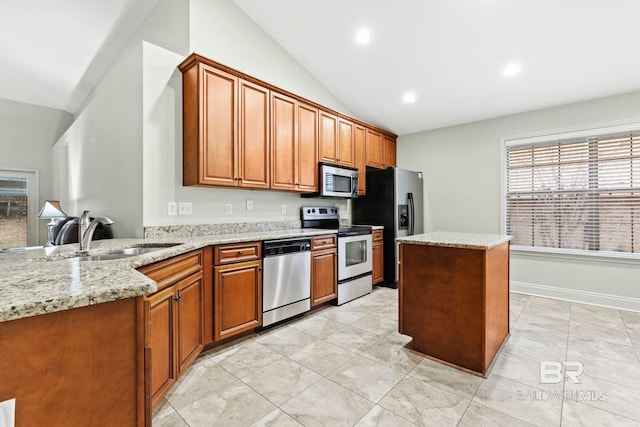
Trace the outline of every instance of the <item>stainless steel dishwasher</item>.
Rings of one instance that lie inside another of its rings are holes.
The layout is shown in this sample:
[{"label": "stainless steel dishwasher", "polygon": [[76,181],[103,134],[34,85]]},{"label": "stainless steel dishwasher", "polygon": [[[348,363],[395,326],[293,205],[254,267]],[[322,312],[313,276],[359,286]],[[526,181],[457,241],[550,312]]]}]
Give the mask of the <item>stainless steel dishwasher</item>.
[{"label": "stainless steel dishwasher", "polygon": [[296,238],[267,241],[263,242],[263,326],[264,327],[310,310],[311,278],[311,244],[309,238]]}]

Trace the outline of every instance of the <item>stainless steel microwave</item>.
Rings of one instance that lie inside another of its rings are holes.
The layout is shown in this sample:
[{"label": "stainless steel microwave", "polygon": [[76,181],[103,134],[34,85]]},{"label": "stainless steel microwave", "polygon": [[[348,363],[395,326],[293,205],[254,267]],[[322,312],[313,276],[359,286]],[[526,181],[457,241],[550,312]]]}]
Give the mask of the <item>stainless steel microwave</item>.
[{"label": "stainless steel microwave", "polygon": [[358,197],[358,170],[355,168],[334,165],[320,162],[319,165],[319,197],[331,197],[354,198]]}]

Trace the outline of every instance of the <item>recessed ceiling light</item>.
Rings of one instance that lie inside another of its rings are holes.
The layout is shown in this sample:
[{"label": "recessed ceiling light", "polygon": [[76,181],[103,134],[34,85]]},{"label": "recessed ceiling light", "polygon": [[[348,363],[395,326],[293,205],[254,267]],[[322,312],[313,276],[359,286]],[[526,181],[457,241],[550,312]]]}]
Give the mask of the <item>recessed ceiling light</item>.
[{"label": "recessed ceiling light", "polygon": [[504,76],[508,77],[512,77],[517,75],[520,73],[521,69],[520,65],[516,63],[512,63],[508,65],[507,65],[504,70],[503,72]]},{"label": "recessed ceiling light", "polygon": [[371,36],[370,32],[366,29],[362,29],[357,32],[355,37],[357,42],[360,44],[367,44],[371,41]]},{"label": "recessed ceiling light", "polygon": [[413,103],[416,101],[416,97],[415,93],[409,92],[408,92],[403,95],[403,101],[406,103]]}]

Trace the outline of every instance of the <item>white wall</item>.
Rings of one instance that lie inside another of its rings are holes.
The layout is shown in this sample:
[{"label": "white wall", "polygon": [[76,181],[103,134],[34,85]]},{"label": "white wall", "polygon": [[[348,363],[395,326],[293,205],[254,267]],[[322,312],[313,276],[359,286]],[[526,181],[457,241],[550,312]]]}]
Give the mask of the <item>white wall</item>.
[{"label": "white wall", "polygon": [[[193,51],[338,110],[345,111],[342,105],[229,0],[160,0],[157,6],[112,65],[84,105],[73,124],[55,146],[54,159],[58,172],[54,178],[58,196],[74,215],[88,208],[93,215],[108,216],[115,220],[114,231],[116,237],[142,237],[143,226],[185,224],[287,220],[299,219],[299,206],[311,204],[339,206],[343,217],[348,220],[347,201],[301,199],[298,193],[182,187],[182,77],[176,66]],[[189,201],[193,203],[193,214],[189,216],[169,216],[166,209],[168,201]],[[245,208],[248,197],[254,201],[254,210],[249,212]],[[233,215],[226,215],[224,207],[229,202],[233,207]],[[287,205],[287,214],[282,214],[282,204]]]},{"label": "white wall", "polygon": [[[425,185],[425,230],[500,233],[501,229],[501,138],[540,133],[550,133],[571,129],[590,128],[613,123],[640,121],[640,92],[627,94],[503,117],[403,136],[399,138],[397,146],[397,161],[399,166],[424,172]],[[640,265],[631,261],[615,261],[589,257],[535,255],[511,251],[511,271],[512,289],[535,294],[640,310]]]},{"label": "white wall", "polygon": [[[38,206],[36,214],[46,199],[55,199],[52,183],[52,167],[51,148],[54,143],[72,122],[72,115],[64,111],[7,100],[0,98],[0,169],[39,171],[39,200],[34,201]],[[39,229],[40,243],[46,241],[47,232],[46,221],[38,221]],[[67,207],[63,204],[63,209]]]}]

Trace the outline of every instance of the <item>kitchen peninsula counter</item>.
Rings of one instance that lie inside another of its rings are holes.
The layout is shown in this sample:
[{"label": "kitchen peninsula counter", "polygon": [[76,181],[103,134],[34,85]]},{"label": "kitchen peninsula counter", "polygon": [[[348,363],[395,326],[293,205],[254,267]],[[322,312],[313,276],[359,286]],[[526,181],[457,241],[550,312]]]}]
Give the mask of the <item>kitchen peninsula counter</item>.
[{"label": "kitchen peninsula counter", "polygon": [[4,271],[0,278],[0,287],[3,297],[0,301],[0,323],[13,320],[139,296],[155,292],[157,287],[155,282],[137,271],[136,268],[202,248],[206,246],[328,234],[335,233],[335,230],[296,228],[254,232],[242,232],[193,237],[158,237],[146,239],[114,239],[93,241],[90,256],[135,246],[174,245],[154,252],[119,259],[96,261],[80,261],[77,256],[78,244],[71,244],[52,247],[36,248],[0,254],[0,270]]},{"label": "kitchen peninsula counter", "polygon": [[509,332],[509,246],[510,236],[493,234],[438,232],[422,234],[398,238],[400,266],[399,286],[400,312],[399,324],[400,332],[413,337],[413,349],[439,361],[482,376],[486,375],[495,356]]}]

